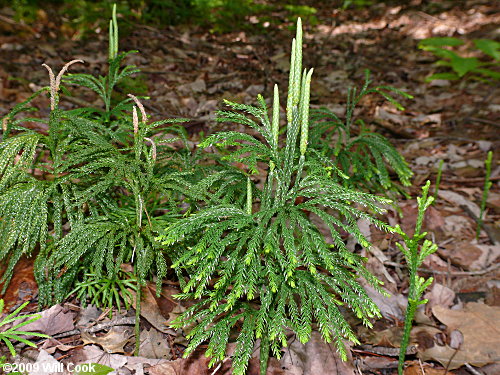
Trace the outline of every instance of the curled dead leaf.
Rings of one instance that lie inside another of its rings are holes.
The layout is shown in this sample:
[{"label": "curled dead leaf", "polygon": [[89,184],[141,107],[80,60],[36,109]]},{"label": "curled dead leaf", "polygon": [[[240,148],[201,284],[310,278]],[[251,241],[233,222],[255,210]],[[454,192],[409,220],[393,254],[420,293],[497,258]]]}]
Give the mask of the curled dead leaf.
[{"label": "curled dead leaf", "polygon": [[128,329],[123,329],[123,327],[113,327],[110,331],[105,334],[101,336],[94,336],[86,332],[81,332],[81,338],[84,345],[95,344],[99,345],[105,352],[110,353],[125,353],[124,347],[131,340],[131,335]]},{"label": "curled dead leaf", "polygon": [[479,367],[500,360],[500,328],[497,327],[500,320],[500,307],[493,307],[480,303],[469,303],[461,310],[451,310],[441,306],[435,306],[431,309],[435,317],[447,326],[448,331],[459,330],[463,336],[463,343],[457,350],[448,345],[435,345],[419,352],[419,357],[424,361],[429,359],[437,361],[451,370],[461,367],[466,363]]}]

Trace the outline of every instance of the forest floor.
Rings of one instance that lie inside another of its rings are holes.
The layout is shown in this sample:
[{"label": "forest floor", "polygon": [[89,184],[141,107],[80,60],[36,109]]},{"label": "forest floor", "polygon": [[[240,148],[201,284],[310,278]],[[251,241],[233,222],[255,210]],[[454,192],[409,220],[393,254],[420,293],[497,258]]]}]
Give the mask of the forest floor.
[{"label": "forest floor", "polygon": [[[304,18],[304,66],[315,67],[310,100],[314,107],[324,106],[342,116],[348,87],[363,85],[364,69],[370,69],[375,85],[390,85],[413,95],[414,99],[401,100],[406,110],[398,111],[381,97],[371,96],[362,101],[356,114],[369,128],[387,136],[406,158],[415,174],[408,192],[413,198],[399,200],[402,216],[393,211],[387,218],[390,224],[399,224],[409,232],[416,219],[416,198],[428,178],[434,185],[439,163],[443,159],[443,173],[436,203],[427,211],[424,226],[440,249],[429,257],[421,269],[422,276],[433,276],[435,281],[427,292],[428,304],[417,313],[405,374],[480,374],[491,375],[500,373],[500,167],[497,149],[500,145],[500,86],[472,80],[425,82],[425,78],[438,70],[433,55],[418,49],[418,40],[434,36],[461,36],[465,39],[500,39],[500,14],[489,1],[444,1],[441,9],[430,9],[426,2],[414,1],[405,6],[376,5],[369,8],[341,11],[316,3],[318,24],[310,26]],[[287,85],[292,21],[262,27],[255,31],[237,31],[219,35],[194,27],[158,28],[136,25],[131,32],[120,39],[120,50],[139,49],[127,61],[140,67],[139,85],[130,90],[144,89],[149,98],[146,109],[156,118],[187,117],[193,120],[186,125],[193,145],[204,134],[211,133],[225,126],[214,122],[214,111],[222,107],[222,99],[254,104],[258,92],[269,98],[276,82],[283,90]],[[76,299],[44,311],[38,329],[54,337],[39,343],[38,350],[23,348],[21,355],[24,361],[78,363],[89,362],[102,363],[116,369],[118,374],[230,374],[230,359],[209,370],[201,350],[189,359],[180,359],[186,340],[183,332],[171,330],[166,326],[184,307],[170,296],[178,291],[173,283],[166,284],[160,299],[148,292],[142,307],[141,357],[133,357],[133,312],[109,319],[107,312],[91,307],[82,308]],[[367,228],[365,232],[375,244],[370,251],[363,250],[370,270],[382,280],[391,298],[373,295],[383,314],[371,331],[359,324],[354,326],[362,345],[352,346],[350,360],[342,363],[332,346],[323,343],[315,333],[306,346],[293,341],[280,361],[271,360],[269,374],[395,374],[408,286],[408,278],[393,238]],[[107,61],[107,33],[100,31],[81,41],[60,37],[61,31],[47,18],[41,17],[34,25],[22,26],[5,16],[0,21],[0,116],[48,82],[47,72],[40,64],[59,67],[71,59],[82,59],[86,64],[72,67],[71,71],[97,72]],[[22,259],[4,298],[8,310],[32,299],[28,311],[36,311],[37,288],[32,273],[32,259]],[[491,179],[493,183],[487,202],[484,226],[477,241],[475,234],[485,175],[484,161],[489,150],[494,150]],[[43,115],[49,109],[48,98],[37,101]],[[258,374],[258,358],[251,360],[249,374]],[[63,96],[61,104],[68,106],[76,104]]]}]

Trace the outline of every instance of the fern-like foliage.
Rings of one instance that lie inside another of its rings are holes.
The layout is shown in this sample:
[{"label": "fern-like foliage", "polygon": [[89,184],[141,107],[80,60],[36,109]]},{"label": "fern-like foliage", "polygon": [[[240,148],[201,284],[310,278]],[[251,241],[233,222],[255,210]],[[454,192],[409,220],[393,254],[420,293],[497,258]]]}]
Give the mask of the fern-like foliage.
[{"label": "fern-like foliage", "polygon": [[[232,328],[238,331],[237,344],[233,359],[233,374],[244,374],[256,342],[260,338],[261,373],[265,375],[269,354],[280,357],[282,348],[287,346],[287,332],[292,331],[303,344],[308,341],[315,322],[325,341],[335,343],[343,358],[347,355],[342,339],[359,342],[338,307],[344,306],[352,310],[365,324],[370,326],[370,318],[379,316],[379,309],[369,298],[357,279],[360,275],[377,288],[380,282],[364,268],[364,258],[348,251],[339,232],[344,230],[354,235],[362,245],[369,247],[369,243],[357,227],[357,218],[365,218],[375,225],[387,229],[386,225],[358,207],[362,206],[379,214],[387,200],[343,186],[329,176],[335,167],[327,158],[308,148],[310,82],[313,70],[302,70],[302,32],[299,18],[296,37],[292,44],[291,68],[286,109],[286,140],[279,140],[280,118],[279,89],[275,86],[271,118],[264,97],[258,96],[258,106],[225,102],[232,110],[219,112],[219,121],[229,121],[249,126],[255,135],[231,131],[214,134],[201,143],[200,147],[231,147],[225,158],[245,165],[251,174],[258,173],[258,166],[267,166],[264,186],[257,186],[249,175],[232,169],[209,177],[194,186],[193,190],[206,190],[210,196],[203,203],[205,208],[172,224],[160,236],[163,245],[171,247],[174,268],[183,280],[181,298],[199,301],[175,322],[174,327],[194,325],[188,336],[190,343],[184,355],[189,355],[201,344],[208,341],[207,355],[212,357],[210,365],[224,359]],[[322,234],[321,227],[329,229],[330,241]]]},{"label": "fern-like foliage", "polygon": [[[400,110],[404,109],[401,105],[390,93],[394,93],[407,98],[412,98],[412,96],[393,87],[387,86],[370,87],[371,82],[368,69],[365,73],[365,83],[358,92],[357,88],[348,89],[345,118],[341,118],[325,107],[312,112],[311,146],[332,160],[339,169],[350,178],[343,181],[346,186],[361,188],[371,192],[385,192],[389,190],[395,192],[402,189],[390,178],[393,172],[403,186],[409,186],[413,174],[403,157],[390,142],[387,138],[375,132],[367,130],[362,119],[355,121],[354,110],[362,98],[370,94],[379,94]],[[354,124],[360,125],[359,129],[356,134]]]},{"label": "fern-like foliage", "polygon": [[[0,260],[8,265],[0,281],[7,287],[17,261],[25,254],[36,253],[35,274],[39,287],[41,305],[64,299],[82,268],[93,269],[99,278],[104,272],[109,279],[115,278],[121,264],[127,262],[134,263],[136,280],[142,285],[155,272],[159,286],[167,271],[167,262],[154,239],[158,232],[180,214],[185,195],[190,184],[181,169],[192,170],[191,166],[184,164],[190,158],[185,150],[177,151],[168,144],[184,136],[182,129],[173,125],[185,120],[180,119],[151,122],[140,100],[133,95],[117,103],[111,100],[114,88],[126,77],[137,70],[132,66],[120,67],[125,55],[119,53],[115,10],[111,20],[109,73],[104,77],[94,78],[90,75],[76,74],[65,80],[64,75],[68,68],[78,60],[66,64],[56,76],[48,66],[50,85],[15,107],[2,121],[2,137],[0,147]],[[64,81],[92,88],[104,101],[101,109],[81,108],[66,110],[59,106],[59,92]],[[48,120],[21,116],[31,110],[30,103],[37,95],[50,91],[51,109]],[[46,124],[46,129],[31,130],[22,126],[28,121],[37,121]]]},{"label": "fern-like foliage", "polygon": [[[149,276],[150,269],[156,268],[158,286],[166,273],[166,261],[154,240],[158,226],[162,227],[177,216],[177,199],[189,186],[181,177],[181,173],[173,165],[157,162],[157,152],[154,140],[145,136],[148,128],[139,126],[137,134],[125,144],[113,144],[105,137],[96,134],[73,144],[72,151],[66,158],[63,164],[64,171],[70,171],[73,178],[79,182],[78,187],[73,196],[73,206],[84,210],[84,215],[72,226],[72,230],[57,243],[57,249],[47,258],[47,264],[55,271],[81,266],[90,267],[96,270],[96,276],[100,277],[102,271],[106,271],[108,277],[113,278],[122,263],[133,262],[136,267],[136,275],[142,285]],[[131,125],[129,132],[133,134]]]}]

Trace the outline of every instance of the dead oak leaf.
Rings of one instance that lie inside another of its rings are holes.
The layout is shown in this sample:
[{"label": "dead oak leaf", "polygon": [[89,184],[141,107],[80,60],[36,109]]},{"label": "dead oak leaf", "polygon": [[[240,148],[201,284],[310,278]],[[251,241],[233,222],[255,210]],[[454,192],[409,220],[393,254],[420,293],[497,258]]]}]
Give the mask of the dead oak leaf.
[{"label": "dead oak leaf", "polygon": [[500,245],[483,245],[472,243],[467,241],[457,242],[449,244],[438,250],[438,253],[445,258],[450,260],[452,264],[462,267],[467,270],[481,270],[496,262],[500,257]]},{"label": "dead oak leaf", "polygon": [[112,354],[104,352],[96,345],[91,345],[83,347],[82,351],[83,361],[75,363],[95,363],[104,365],[112,368],[117,370],[121,368],[128,363],[128,357],[120,354]]},{"label": "dead oak leaf", "polygon": [[500,360],[500,329],[497,322],[500,321],[500,307],[494,307],[481,303],[468,303],[463,310],[452,310],[439,306],[434,306],[431,310],[437,319],[446,325],[449,331],[457,330],[461,332],[463,336],[463,343],[457,350],[447,345],[441,346],[435,345],[419,353],[420,358],[424,361],[430,359],[435,360],[452,370],[460,367],[466,363],[480,367]]},{"label": "dead oak leaf", "polygon": [[[160,297],[156,297],[154,288],[144,287],[141,294],[141,316],[146,319],[149,323],[159,331],[168,334],[175,335],[175,331],[169,327],[170,323],[186,309],[172,298],[172,294],[178,293],[178,290],[163,288]],[[135,307],[135,293],[131,292],[133,296]]]},{"label": "dead oak leaf", "polygon": [[140,340],[139,355],[148,358],[161,359],[165,359],[169,360],[172,356],[172,351],[168,342],[166,335],[153,328],[149,330],[144,329],[140,334]]},{"label": "dead oak leaf", "polygon": [[84,345],[95,344],[101,346],[104,351],[108,353],[125,353],[124,347],[130,340],[130,335],[127,331],[117,327],[113,327],[109,332],[102,336],[94,336],[86,332],[81,332],[81,338],[84,344]]},{"label": "dead oak leaf", "polygon": [[46,310],[41,312],[41,318],[23,327],[23,331],[30,332],[38,332],[52,336],[64,332],[70,331],[74,329],[74,324],[73,322],[74,314],[66,309],[61,305],[56,305]]},{"label": "dead oak leaf", "polygon": [[310,339],[306,344],[302,344],[297,340],[293,341],[285,351],[280,363],[285,374],[290,375],[307,375],[326,374],[349,375],[355,375],[355,370],[353,365],[352,358],[348,358],[348,361],[342,361],[339,353],[333,344],[329,344],[323,341],[319,332],[313,331]]}]

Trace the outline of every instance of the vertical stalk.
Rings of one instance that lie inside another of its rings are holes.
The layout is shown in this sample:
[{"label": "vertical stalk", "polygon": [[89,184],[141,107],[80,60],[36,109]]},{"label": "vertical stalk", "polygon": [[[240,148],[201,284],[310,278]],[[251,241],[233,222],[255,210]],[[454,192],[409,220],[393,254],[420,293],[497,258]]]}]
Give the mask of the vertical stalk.
[{"label": "vertical stalk", "polygon": [[140,281],[138,281],[138,286],[136,295],[135,318],[135,325],[134,329],[135,333],[135,346],[134,355],[137,356],[139,355],[140,339],[140,325],[141,303],[141,296],[142,286]]},{"label": "vertical stalk", "polygon": [[405,316],[405,321],[403,335],[400,346],[400,350],[398,364],[398,374],[403,375],[406,352],[409,342],[413,319],[417,308],[419,304],[412,300],[408,296],[408,301],[407,310]]},{"label": "vertical stalk", "polygon": [[249,177],[247,177],[247,201],[246,208],[247,214],[251,215],[252,213],[252,188],[251,181]]},{"label": "vertical stalk", "polygon": [[262,335],[261,339],[260,348],[260,375],[266,375],[268,366],[270,345],[269,334],[267,331]]},{"label": "vertical stalk", "polygon": [[442,172],[444,161],[445,160],[441,159],[438,166],[438,171],[435,184],[434,195],[434,202],[437,198],[439,189],[442,175]]},{"label": "vertical stalk", "polygon": [[420,232],[424,216],[426,209],[433,203],[434,197],[428,197],[428,191],[431,183],[428,180],[422,190],[422,196],[417,198],[418,206],[418,214],[415,226],[415,230],[412,238],[409,238],[407,234],[403,232],[399,226],[396,227],[396,232],[402,236],[406,247],[399,243],[397,245],[404,255],[409,272],[409,285],[408,298],[403,335],[400,346],[400,350],[398,364],[398,374],[403,375],[404,366],[406,351],[409,343],[412,324],[416,310],[418,306],[427,302],[427,300],[421,298],[424,291],[432,282],[432,277],[426,280],[418,275],[417,270],[427,256],[433,253],[437,250],[437,246],[430,241],[425,240],[421,247],[418,243],[425,237],[426,233]]}]

